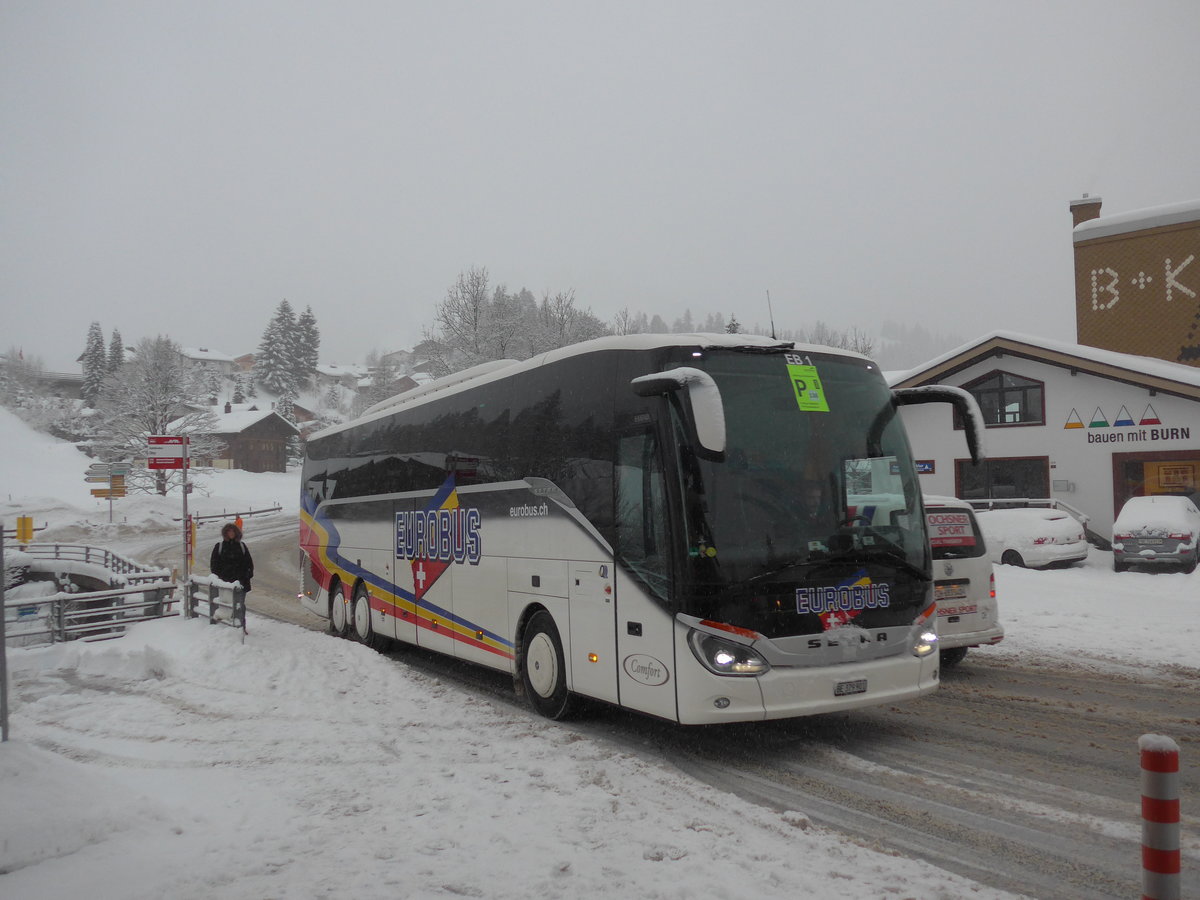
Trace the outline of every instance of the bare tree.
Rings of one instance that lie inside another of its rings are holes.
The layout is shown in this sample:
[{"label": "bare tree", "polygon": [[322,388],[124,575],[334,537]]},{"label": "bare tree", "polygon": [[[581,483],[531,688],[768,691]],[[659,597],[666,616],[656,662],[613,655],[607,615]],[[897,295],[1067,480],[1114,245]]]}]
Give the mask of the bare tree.
[{"label": "bare tree", "polygon": [[606,325],[592,314],[590,309],[579,310],[575,305],[574,289],[557,293],[552,297],[546,292],[538,309],[536,325],[531,337],[531,355],[592,339],[610,333]]},{"label": "bare tree", "polygon": [[106,380],[100,394],[98,405],[102,421],[101,436],[96,442],[105,460],[134,462],[134,468],[127,480],[127,487],[132,490],[165,495],[182,482],[182,471],[172,469],[150,469],[143,464],[149,457],[165,455],[150,447],[148,436],[165,434],[187,436],[191,445],[190,455],[198,459],[218,457],[224,445],[212,435],[218,421],[208,405],[196,408],[204,400],[192,393],[178,345],[164,336],[140,341],[134,356]]},{"label": "bare tree", "polygon": [[486,327],[489,301],[489,277],[487,269],[474,267],[459,275],[456,283],[449,288],[445,298],[437,307],[435,314],[435,327],[440,334],[441,342],[455,354],[462,357],[461,364],[454,368],[466,368],[485,360]]},{"label": "bare tree", "polygon": [[618,335],[626,335],[642,333],[648,331],[648,324],[644,313],[638,314],[631,313],[627,305],[619,311],[614,318],[610,327],[613,334]]}]

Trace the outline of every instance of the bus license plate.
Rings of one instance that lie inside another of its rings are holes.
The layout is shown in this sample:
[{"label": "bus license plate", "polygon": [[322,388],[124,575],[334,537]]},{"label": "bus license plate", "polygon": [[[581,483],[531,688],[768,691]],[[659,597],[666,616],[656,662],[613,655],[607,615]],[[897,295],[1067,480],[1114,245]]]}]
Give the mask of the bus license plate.
[{"label": "bus license plate", "polygon": [[864,693],[867,692],[867,679],[857,679],[859,680],[846,681],[837,683],[834,692],[835,696],[841,696]]}]

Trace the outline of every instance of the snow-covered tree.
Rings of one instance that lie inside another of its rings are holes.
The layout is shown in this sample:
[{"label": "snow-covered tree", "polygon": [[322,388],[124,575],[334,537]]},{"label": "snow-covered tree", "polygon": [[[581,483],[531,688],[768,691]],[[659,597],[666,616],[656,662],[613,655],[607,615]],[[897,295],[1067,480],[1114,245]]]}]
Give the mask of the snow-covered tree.
[{"label": "snow-covered tree", "polygon": [[644,333],[650,329],[645,313],[633,314],[626,305],[617,313],[610,326],[611,332],[616,335],[624,335]]},{"label": "snow-covered tree", "polygon": [[149,469],[142,466],[148,457],[166,455],[150,448],[147,438],[151,435],[186,435],[191,442],[190,456],[197,459],[219,456],[223,444],[211,434],[217,427],[217,419],[208,405],[198,410],[194,405],[204,400],[189,390],[189,381],[178,345],[164,335],[139,342],[134,356],[105,381],[99,400],[101,435],[96,442],[102,458],[108,461],[130,461],[135,466],[126,480],[128,489],[164,495],[182,482],[182,471],[177,469]]},{"label": "snow-covered tree", "polygon": [[556,293],[553,297],[546,292],[538,309],[534,328],[531,332],[531,356],[540,353],[599,337],[609,333],[608,327],[587,309],[580,309],[575,306],[574,290]]},{"label": "snow-covered tree", "polygon": [[111,374],[119,369],[124,361],[124,349],[122,337],[118,329],[114,327],[111,334],[106,362],[107,374]]},{"label": "snow-covered tree", "polygon": [[275,405],[275,411],[283,418],[292,424],[296,424],[295,403],[297,395],[294,387],[288,386],[281,394]]},{"label": "snow-covered tree", "polygon": [[233,391],[231,399],[233,403],[238,404],[246,402],[245,377],[240,373],[235,376],[234,380]]},{"label": "snow-covered tree", "polygon": [[735,314],[732,312],[729,320],[725,327],[726,333],[733,334],[741,333],[741,326]]},{"label": "snow-covered tree", "polygon": [[467,368],[488,359],[487,348],[488,307],[490,300],[489,276],[487,269],[474,267],[459,274],[456,283],[449,288],[445,297],[435,309],[435,326],[439,332],[440,342],[451,358],[445,361],[452,370]]},{"label": "snow-covered tree", "polygon": [[280,302],[274,315],[265,330],[255,357],[254,376],[256,381],[274,393],[281,394],[290,387],[294,392],[298,387],[296,374],[298,353],[296,338],[296,319],[290,303],[285,299]]},{"label": "snow-covered tree", "polygon": [[81,358],[82,372],[82,396],[88,407],[95,407],[107,372],[107,360],[103,333],[99,322],[93,321],[89,327],[84,351]]},{"label": "snow-covered tree", "polygon": [[295,332],[296,355],[294,371],[297,387],[305,384],[316,375],[319,358],[320,335],[316,319],[310,305],[296,319]]},{"label": "snow-covered tree", "polygon": [[695,327],[692,314],[690,308],[685,310],[684,315],[674,320],[671,329],[671,333],[691,333],[695,331]]}]

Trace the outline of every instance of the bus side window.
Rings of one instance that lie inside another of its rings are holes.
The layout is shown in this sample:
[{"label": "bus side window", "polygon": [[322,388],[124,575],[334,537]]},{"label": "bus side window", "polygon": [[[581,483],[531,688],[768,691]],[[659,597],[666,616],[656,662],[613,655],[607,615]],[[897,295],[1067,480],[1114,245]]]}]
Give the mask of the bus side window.
[{"label": "bus side window", "polygon": [[624,562],[661,600],[668,597],[669,571],[666,527],[667,511],[663,470],[657,442],[652,432],[622,436],[618,440],[616,476],[616,550],[618,559]]}]

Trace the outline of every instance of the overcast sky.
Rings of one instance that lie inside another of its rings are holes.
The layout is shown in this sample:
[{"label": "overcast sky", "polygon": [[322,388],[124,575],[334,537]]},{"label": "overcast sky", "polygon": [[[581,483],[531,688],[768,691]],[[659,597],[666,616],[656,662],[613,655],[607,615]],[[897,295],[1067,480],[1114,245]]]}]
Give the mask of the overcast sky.
[{"label": "overcast sky", "polygon": [[779,329],[825,323],[875,333],[884,320],[910,320],[969,339],[997,327],[1075,340],[1069,202],[1089,191],[1110,214],[1200,197],[1200,4],[1192,0],[985,2],[398,2],[4,0],[0,5],[0,283],[4,344],[41,356],[49,369],[74,368],[92,319],[132,341],[157,334],[235,355],[254,350],[278,301],[312,307],[322,332],[324,362],[359,362],[367,350],[410,347],[432,323],[433,308],[463,269],[486,266],[494,283],[541,293],[574,289],[578,303],[607,321],[623,307],[672,318],[720,312],[768,328],[767,290]]}]

